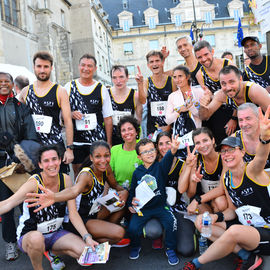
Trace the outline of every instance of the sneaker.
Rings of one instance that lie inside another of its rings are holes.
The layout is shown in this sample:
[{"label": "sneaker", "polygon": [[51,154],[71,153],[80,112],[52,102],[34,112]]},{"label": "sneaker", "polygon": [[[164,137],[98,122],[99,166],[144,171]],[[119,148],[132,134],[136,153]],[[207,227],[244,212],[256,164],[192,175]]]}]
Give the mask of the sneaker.
[{"label": "sneaker", "polygon": [[130,239],[128,238],[124,238],[118,242],[117,243],[112,245],[112,247],[116,247],[120,248],[125,247],[130,245]]},{"label": "sneaker", "polygon": [[179,262],[179,260],[174,250],[172,249],[167,249],[166,252],[166,254],[168,258],[168,263],[171,265],[177,265]]},{"label": "sneaker", "polygon": [[5,244],[5,248],[6,254],[5,252],[5,257],[7,261],[13,261],[17,259],[19,255],[18,252],[16,243],[13,243],[9,242],[11,243],[7,243]]},{"label": "sneaker", "polygon": [[51,252],[49,251],[45,251],[47,252],[44,252],[45,257],[48,259],[51,265],[51,268],[54,270],[61,270],[65,268],[65,264],[61,258],[55,255]]},{"label": "sneaker", "polygon": [[240,269],[241,270],[252,270],[259,269],[259,267],[263,264],[263,260],[262,257],[259,256],[254,254],[251,254],[247,260],[244,260],[242,265]]},{"label": "sneaker", "polygon": [[185,263],[183,268],[181,269],[184,270],[198,270],[200,269],[196,268],[195,264],[191,261]]},{"label": "sneaker", "polygon": [[139,258],[139,254],[141,249],[141,247],[133,247],[130,252],[129,259],[133,259],[134,260]]},{"label": "sneaker", "polygon": [[240,270],[242,266],[243,262],[243,260],[239,257],[237,257],[234,261],[234,262],[236,265],[236,266],[235,270]]},{"label": "sneaker", "polygon": [[152,241],[152,248],[156,250],[162,249],[163,247],[163,238],[161,237]]}]

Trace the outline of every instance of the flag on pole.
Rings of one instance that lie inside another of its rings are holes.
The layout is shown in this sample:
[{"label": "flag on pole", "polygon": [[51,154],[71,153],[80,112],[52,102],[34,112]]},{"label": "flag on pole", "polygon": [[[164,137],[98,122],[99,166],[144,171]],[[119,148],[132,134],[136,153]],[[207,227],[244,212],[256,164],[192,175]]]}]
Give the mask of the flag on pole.
[{"label": "flag on pole", "polygon": [[191,25],[190,32],[190,36],[192,41],[194,41],[194,35],[193,34],[192,27]]},{"label": "flag on pole", "polygon": [[243,32],[241,22],[240,16],[239,18],[238,26],[237,37],[238,43],[238,47],[239,47],[243,46],[241,44],[242,39],[243,41]]}]

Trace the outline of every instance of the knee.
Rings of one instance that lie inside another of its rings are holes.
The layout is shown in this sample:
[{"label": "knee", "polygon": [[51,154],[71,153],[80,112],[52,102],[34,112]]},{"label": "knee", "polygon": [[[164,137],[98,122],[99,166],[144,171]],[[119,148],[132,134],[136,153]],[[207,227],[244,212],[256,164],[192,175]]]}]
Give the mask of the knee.
[{"label": "knee", "polygon": [[216,209],[214,209],[215,212],[222,211],[223,211],[228,208],[227,200],[226,200],[225,196],[221,196],[219,197],[214,200],[214,204]]},{"label": "knee", "polygon": [[163,229],[159,221],[155,220],[151,220],[145,225],[144,229],[145,233],[145,237],[152,239],[157,239],[162,236],[163,230]]},{"label": "knee", "polygon": [[28,238],[27,239],[27,253],[32,250],[40,250],[42,253],[45,248],[44,238],[42,234],[43,233],[41,233],[37,231],[32,231]]},{"label": "knee", "polygon": [[229,229],[224,232],[224,238],[235,241],[236,239],[236,242],[239,236],[239,232],[241,229],[240,225],[232,225]]},{"label": "knee", "polygon": [[181,254],[184,257],[189,257],[193,256],[196,252],[196,239],[195,241],[196,235],[194,234],[192,239],[189,239],[189,241],[181,241],[177,243],[177,252]]},{"label": "knee", "polygon": [[117,228],[115,230],[115,234],[114,234],[116,242],[117,241],[119,241],[124,238],[125,234],[125,232],[124,228],[120,227],[122,226],[117,225]]}]

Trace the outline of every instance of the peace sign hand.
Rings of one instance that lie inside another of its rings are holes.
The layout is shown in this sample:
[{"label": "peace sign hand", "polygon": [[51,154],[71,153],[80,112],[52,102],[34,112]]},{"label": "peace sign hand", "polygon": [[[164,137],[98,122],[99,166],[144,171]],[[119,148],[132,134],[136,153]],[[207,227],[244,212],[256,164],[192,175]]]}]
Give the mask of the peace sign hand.
[{"label": "peace sign hand", "polygon": [[262,140],[267,141],[270,139],[270,118],[269,120],[270,112],[270,105],[269,105],[265,113],[265,115],[264,116],[260,107],[259,109],[259,113],[260,131],[260,136]]},{"label": "peace sign hand", "polygon": [[203,175],[200,173],[202,165],[201,163],[198,168],[196,170],[194,174],[192,175],[191,180],[198,183],[201,182]]},{"label": "peace sign hand", "polygon": [[195,146],[192,152],[190,152],[190,148],[188,144],[187,147],[187,152],[186,165],[190,167],[192,167],[196,164],[197,160],[197,153],[196,155],[197,146]]}]

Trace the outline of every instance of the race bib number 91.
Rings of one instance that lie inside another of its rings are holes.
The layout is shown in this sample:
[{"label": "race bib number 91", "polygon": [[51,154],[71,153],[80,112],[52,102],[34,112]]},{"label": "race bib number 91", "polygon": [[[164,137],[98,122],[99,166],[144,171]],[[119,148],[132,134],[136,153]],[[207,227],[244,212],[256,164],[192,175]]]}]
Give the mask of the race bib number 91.
[{"label": "race bib number 91", "polygon": [[97,125],[97,121],[96,114],[92,113],[93,114],[85,114],[81,120],[77,120],[75,121],[76,127],[77,130],[82,131],[91,130],[95,129]]}]

